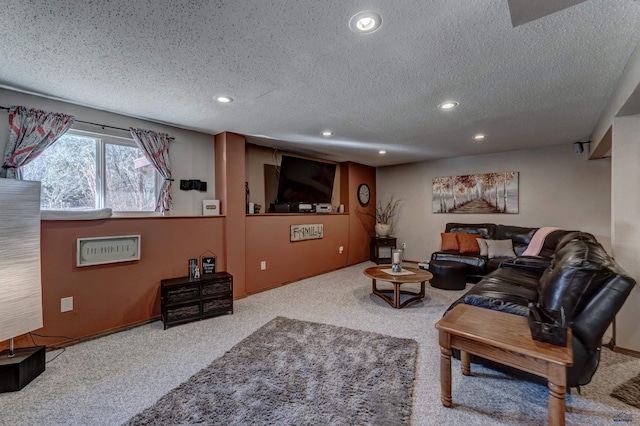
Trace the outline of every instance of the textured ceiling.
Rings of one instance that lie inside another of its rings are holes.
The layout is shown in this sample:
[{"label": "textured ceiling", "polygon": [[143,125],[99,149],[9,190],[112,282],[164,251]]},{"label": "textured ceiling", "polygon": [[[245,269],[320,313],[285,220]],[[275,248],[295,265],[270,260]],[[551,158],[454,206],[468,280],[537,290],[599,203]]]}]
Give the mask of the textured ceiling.
[{"label": "textured ceiling", "polygon": [[[588,0],[513,28],[507,0],[365,0],[321,1],[103,0],[5,0],[0,14],[0,85],[20,89],[93,107],[211,133],[229,131],[244,134],[254,143],[314,154],[333,160],[351,160],[375,166],[571,143],[588,139],[630,56],[640,40],[640,3],[633,0]],[[360,36],[347,28],[350,17],[361,10],[374,10],[384,18],[378,31]],[[459,107],[443,113],[436,105],[449,99],[459,101]],[[222,93],[235,100],[223,106],[212,99]],[[487,134],[485,141],[473,141],[475,133]],[[335,134],[328,139],[319,133],[330,128]],[[385,157],[376,151],[386,149]]]}]

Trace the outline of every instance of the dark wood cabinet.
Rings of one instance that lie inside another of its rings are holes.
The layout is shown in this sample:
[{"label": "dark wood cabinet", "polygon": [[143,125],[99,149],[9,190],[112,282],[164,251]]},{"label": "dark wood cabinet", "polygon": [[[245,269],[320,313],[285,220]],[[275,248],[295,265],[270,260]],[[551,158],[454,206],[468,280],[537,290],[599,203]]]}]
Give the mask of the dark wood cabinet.
[{"label": "dark wood cabinet", "polygon": [[225,271],[213,274],[206,274],[197,279],[186,277],[161,280],[161,315],[165,329],[171,326],[227,313],[233,314],[233,277]]},{"label": "dark wood cabinet", "polygon": [[378,264],[391,264],[392,258],[392,250],[396,248],[396,238],[390,237],[371,237],[370,248],[370,260]]}]

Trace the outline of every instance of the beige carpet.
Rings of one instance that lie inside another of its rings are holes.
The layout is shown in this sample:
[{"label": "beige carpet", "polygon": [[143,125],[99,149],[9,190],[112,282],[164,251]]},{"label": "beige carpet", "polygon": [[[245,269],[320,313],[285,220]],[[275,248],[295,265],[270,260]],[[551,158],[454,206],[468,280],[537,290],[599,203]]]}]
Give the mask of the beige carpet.
[{"label": "beige carpet", "polygon": [[[434,325],[452,301],[464,292],[427,288],[425,300],[400,310],[394,309],[371,293],[371,281],[361,272],[374,263],[365,263],[314,277],[234,301],[234,314],[164,329],[160,321],[70,347],[63,353],[49,352],[47,358],[59,357],[47,364],[46,371],[20,392],[0,394],[0,425],[57,425],[108,426],[121,424],[155,403],[172,390],[209,365],[262,326],[278,316],[414,340],[419,344],[411,421],[414,426],[449,425],[482,426],[509,425],[546,425],[548,392],[546,388],[473,364],[471,377],[461,376],[459,361],[453,359],[453,408],[443,408],[440,398],[438,335]],[[635,423],[640,422],[640,410],[609,395],[617,386],[640,374],[640,360],[603,348],[600,366],[591,383],[567,395],[566,425],[613,425],[615,420],[631,417]],[[37,338],[36,343],[47,343]]]}]

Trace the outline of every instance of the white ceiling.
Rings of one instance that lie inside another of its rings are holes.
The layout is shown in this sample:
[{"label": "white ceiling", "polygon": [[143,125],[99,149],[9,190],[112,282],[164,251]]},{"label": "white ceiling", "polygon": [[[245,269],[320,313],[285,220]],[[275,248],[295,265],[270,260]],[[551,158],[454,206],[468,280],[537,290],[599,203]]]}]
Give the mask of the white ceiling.
[{"label": "white ceiling", "polygon": [[[522,21],[514,28],[507,0],[345,0],[341,1],[279,0],[132,0],[88,1],[4,0],[0,16],[0,85],[24,90],[93,107],[214,134],[229,131],[247,135],[250,142],[311,154],[338,161],[350,160],[375,166],[564,144],[588,139],[630,56],[640,40],[640,2],[632,0],[563,0],[569,7],[541,17],[516,13]],[[362,10],[374,10],[384,17],[381,28],[370,34],[354,34],[348,27],[349,17]],[[436,106],[447,99],[460,102],[459,108],[444,113]],[[223,106],[212,99],[221,93],[231,96],[235,101]],[[476,132],[488,135],[482,142],[472,140]],[[335,134],[328,139],[319,133],[330,128]]]}]

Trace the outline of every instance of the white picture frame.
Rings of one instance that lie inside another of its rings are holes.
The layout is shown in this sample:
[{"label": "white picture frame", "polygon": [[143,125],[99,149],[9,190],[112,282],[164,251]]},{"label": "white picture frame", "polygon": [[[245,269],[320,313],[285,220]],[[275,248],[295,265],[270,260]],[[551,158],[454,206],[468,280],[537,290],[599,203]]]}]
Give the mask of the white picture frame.
[{"label": "white picture frame", "polygon": [[140,251],[141,235],[125,235],[123,236],[91,237],[77,239],[76,266],[80,267],[116,263],[140,260]]}]

